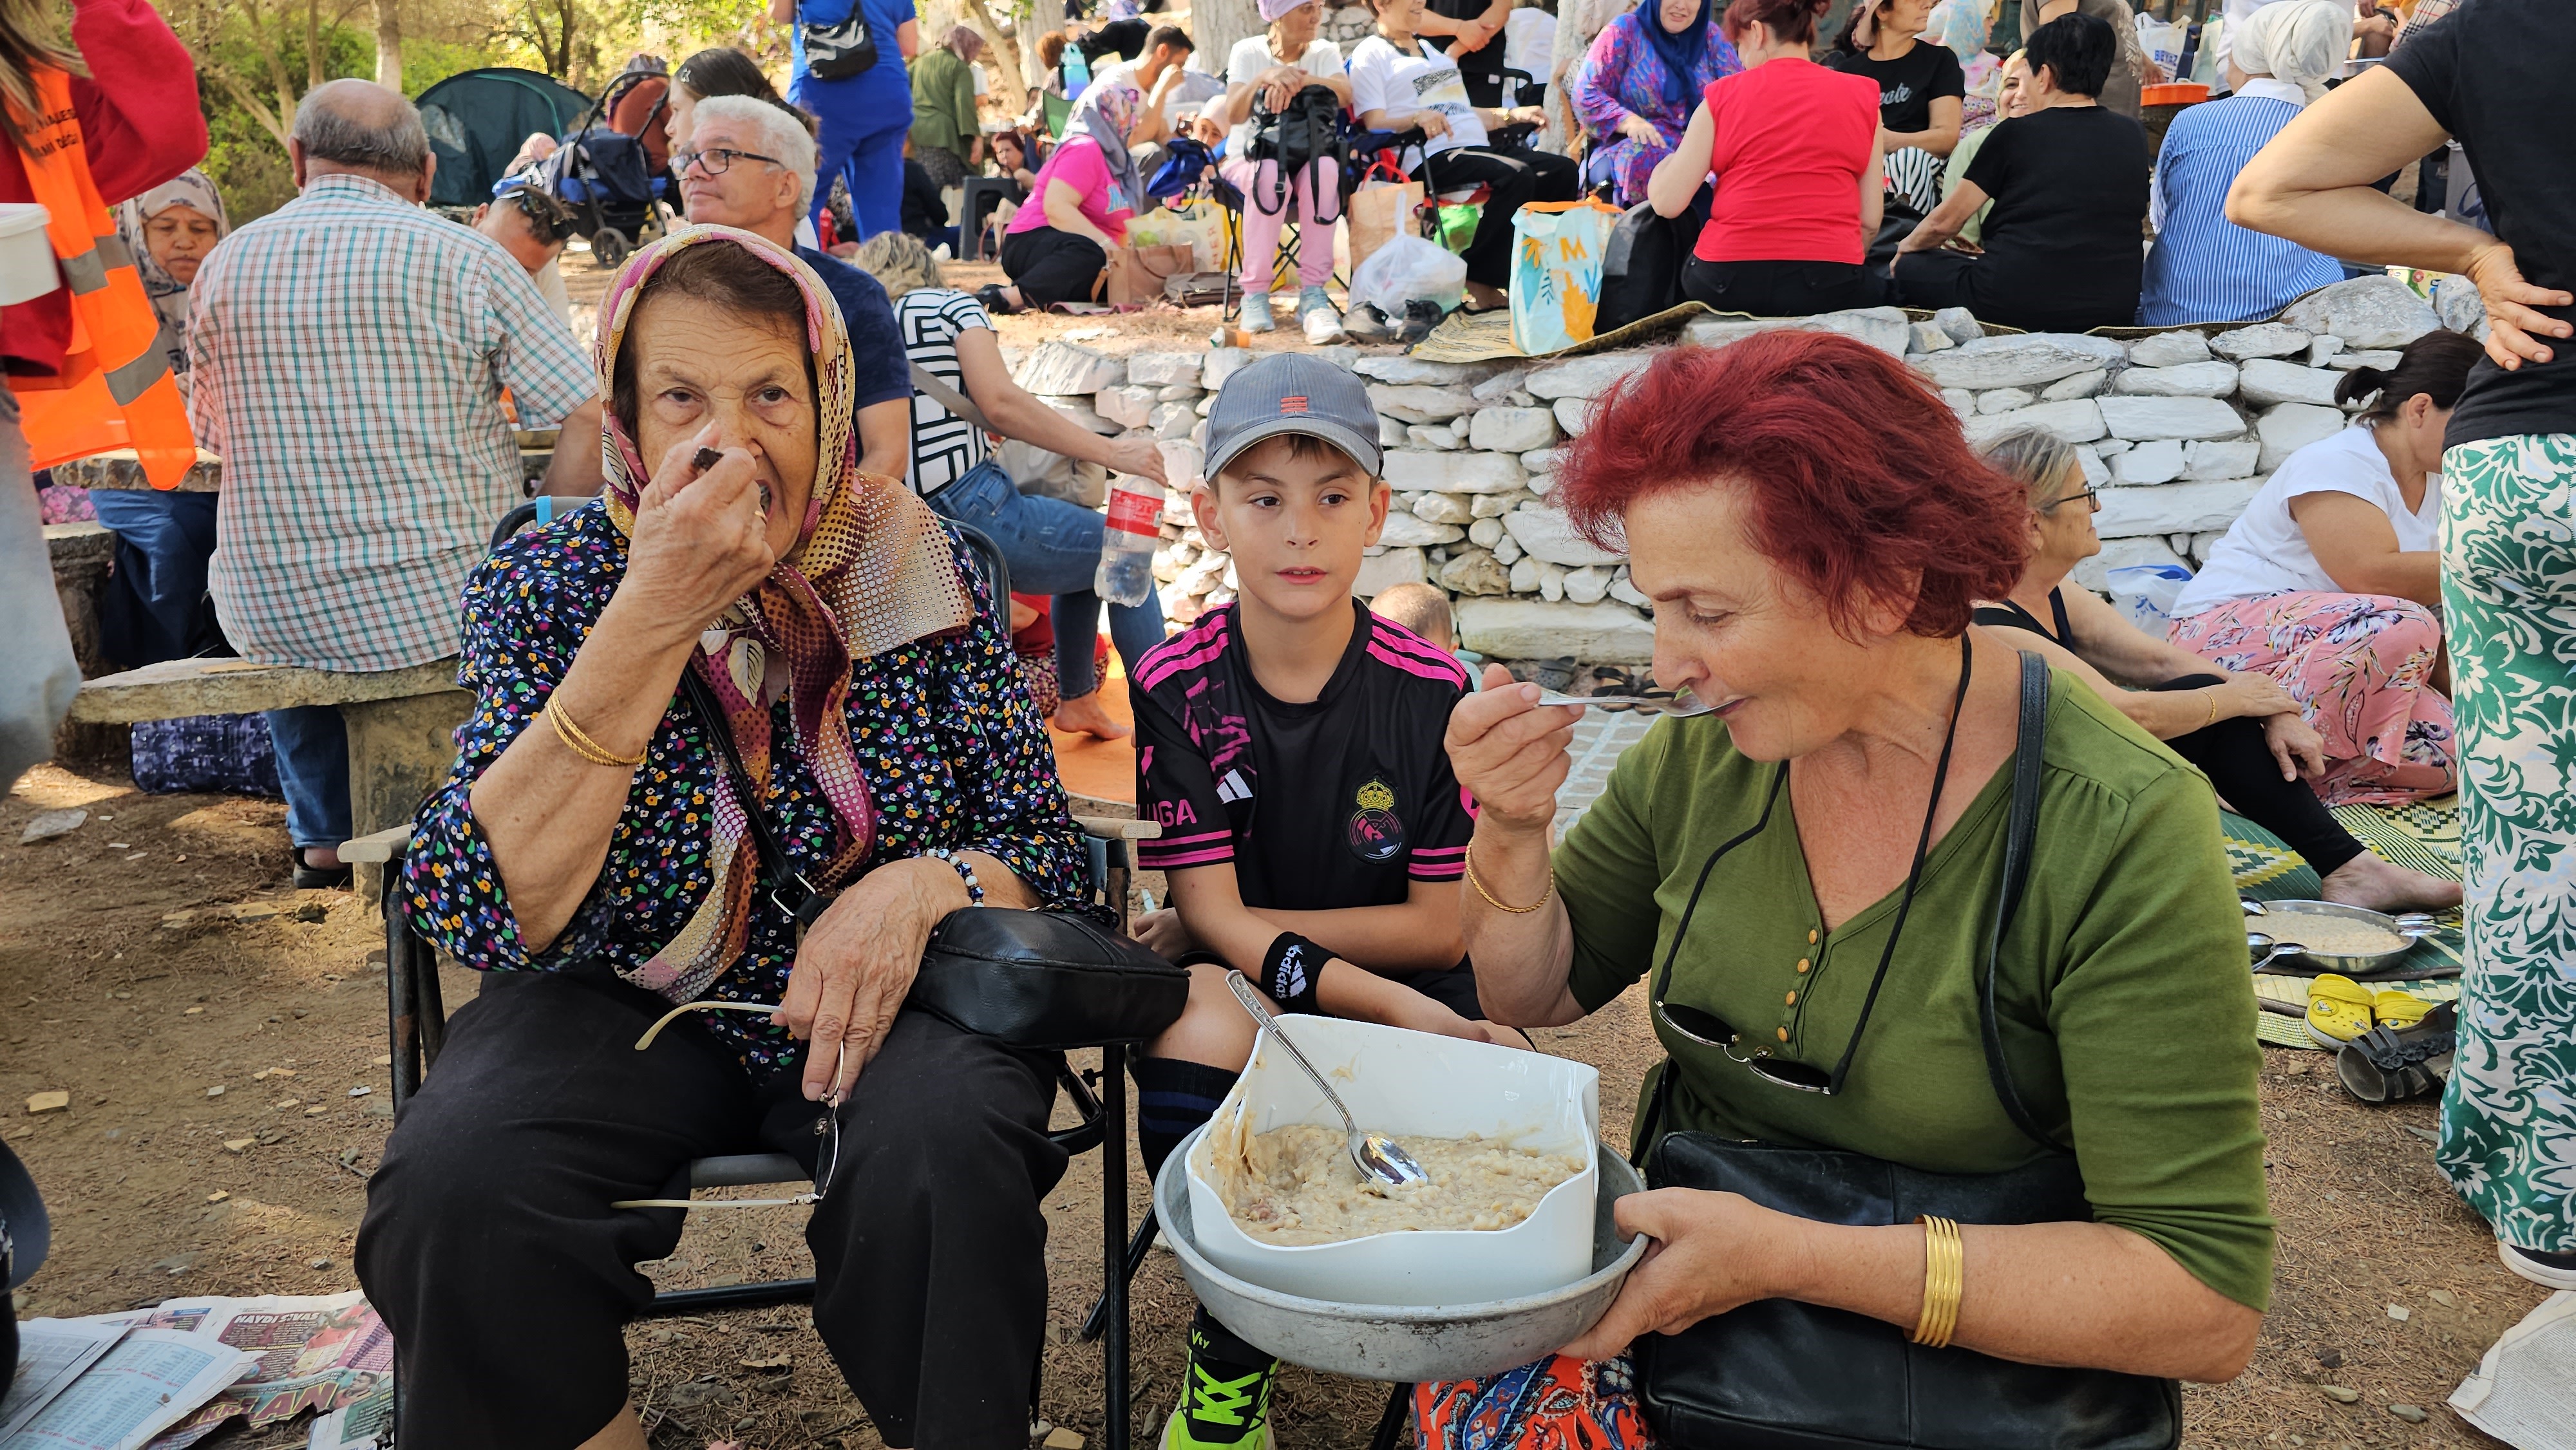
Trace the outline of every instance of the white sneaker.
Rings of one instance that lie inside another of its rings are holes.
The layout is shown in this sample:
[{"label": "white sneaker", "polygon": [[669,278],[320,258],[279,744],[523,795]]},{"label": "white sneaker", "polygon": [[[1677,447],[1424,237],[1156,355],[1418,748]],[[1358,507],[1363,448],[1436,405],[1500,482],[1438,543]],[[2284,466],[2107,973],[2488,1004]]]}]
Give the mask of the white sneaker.
[{"label": "white sneaker", "polygon": [[1322,286],[1309,286],[1301,290],[1297,314],[1309,345],[1321,346],[1341,341],[1345,335],[1343,320]]},{"label": "white sneaker", "polygon": [[1246,333],[1269,333],[1276,329],[1270,303],[1270,294],[1266,293],[1245,293],[1240,316],[1240,326]]},{"label": "white sneaker", "polygon": [[2576,1290],[2576,1254],[2548,1253],[2526,1250],[2498,1241],[2499,1258],[2510,1271],[2532,1282],[2558,1290]]}]

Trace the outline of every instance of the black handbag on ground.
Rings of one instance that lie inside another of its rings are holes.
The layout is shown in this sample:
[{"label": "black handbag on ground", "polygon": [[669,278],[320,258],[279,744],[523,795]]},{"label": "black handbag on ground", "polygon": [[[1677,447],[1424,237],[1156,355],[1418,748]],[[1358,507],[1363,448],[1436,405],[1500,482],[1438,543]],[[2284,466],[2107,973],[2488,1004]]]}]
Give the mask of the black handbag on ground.
[{"label": "black handbag on ground", "polygon": [[[1685,1450],[1873,1450],[1885,1446],[1934,1450],[2172,1450],[2180,1441],[2180,1396],[2175,1381],[2109,1371],[2028,1365],[1961,1348],[1916,1346],[1899,1327],[1858,1313],[1771,1298],[1702,1321],[1677,1336],[1643,1336],[1634,1351],[1644,1412],[1661,1443]],[[1995,974],[2001,943],[2026,886],[2035,844],[2048,687],[2048,670],[2038,656],[2025,653],[2003,886],[1977,986],[1986,1059],[1994,1092],[2014,1123],[2051,1153],[2019,1169],[1988,1175],[1933,1174],[1850,1151],[1794,1148],[1685,1132],[1654,1137],[1668,1100],[1674,1065],[1666,1061],[1640,1141],[1652,1147],[1645,1170],[1650,1186],[1736,1192],[1770,1209],[1826,1223],[1885,1226],[1932,1214],[1970,1225],[2091,1220],[2077,1163],[2034,1119],[2012,1083],[1998,1028]]]},{"label": "black handbag on ground", "polygon": [[1667,219],[1656,214],[1649,203],[1640,202],[1625,212],[1605,245],[1594,335],[1598,336],[1680,305],[1685,299],[1680,276],[1709,217],[1714,187],[1704,186],[1681,216]]},{"label": "black handbag on ground", "polygon": [[[934,928],[906,1002],[963,1030],[1034,1050],[1141,1044],[1177,1020],[1187,1003],[1188,972],[1077,912],[972,907],[950,914]],[[799,939],[838,895],[817,889],[793,868],[757,804],[763,795],[742,762],[713,691],[693,668],[683,668],[680,687],[718,747],[745,815],[773,899],[795,917]]]},{"label": "black handbag on ground", "polygon": [[848,17],[836,25],[804,25],[802,30],[808,71],[818,80],[839,80],[863,74],[878,65],[879,53],[865,15],[863,0],[852,0]]}]

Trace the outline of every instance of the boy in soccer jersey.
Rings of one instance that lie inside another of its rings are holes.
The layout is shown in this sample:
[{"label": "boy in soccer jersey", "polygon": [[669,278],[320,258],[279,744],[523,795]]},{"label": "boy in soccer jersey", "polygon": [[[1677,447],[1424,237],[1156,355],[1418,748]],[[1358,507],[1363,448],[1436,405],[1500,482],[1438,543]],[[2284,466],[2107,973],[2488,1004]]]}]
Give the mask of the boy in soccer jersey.
[{"label": "boy in soccer jersey", "polygon": [[[1206,481],[1193,503],[1209,545],[1232,551],[1240,597],[1145,655],[1132,680],[1142,812],[1162,824],[1161,838],[1139,844],[1138,865],[1167,872],[1171,907],[1140,918],[1136,934],[1164,956],[1193,963],[1188,1010],[1136,1062],[1139,1141],[1149,1172],[1214,1111],[1249,1057],[1256,1029],[1223,984],[1229,966],[1259,984],[1284,1011],[1318,1012],[1478,1040],[1525,1041],[1482,1022],[1456,900],[1473,818],[1442,746],[1450,710],[1468,688],[1464,668],[1444,649],[1370,610],[1351,595],[1364,550],[1377,539],[1388,510],[1375,410],[1356,376],[1316,358],[1283,352],[1236,372],[1210,411]],[[1166,1450],[1267,1450],[1272,1361],[1200,1311],[1193,1323],[1181,1399],[1162,1440]]]}]

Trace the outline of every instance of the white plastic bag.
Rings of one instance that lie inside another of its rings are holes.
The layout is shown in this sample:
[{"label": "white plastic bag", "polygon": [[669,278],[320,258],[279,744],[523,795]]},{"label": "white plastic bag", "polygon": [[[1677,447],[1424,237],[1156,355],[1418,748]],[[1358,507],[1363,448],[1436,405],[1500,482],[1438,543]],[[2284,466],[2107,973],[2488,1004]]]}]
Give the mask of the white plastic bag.
[{"label": "white plastic bag", "polygon": [[2113,603],[2138,627],[2156,638],[2164,638],[2170,623],[2169,610],[2193,576],[2190,570],[2174,565],[2150,564],[2108,570],[2105,579]]},{"label": "white plastic bag", "polygon": [[1398,235],[1370,255],[1355,271],[1349,288],[1348,305],[1373,304],[1389,316],[1400,318],[1408,301],[1429,300],[1447,312],[1463,302],[1467,268],[1464,258],[1411,232]]},{"label": "white plastic bag", "polygon": [[2160,21],[2142,11],[2134,17],[2140,46],[2160,66],[2167,77],[2178,76],[2182,49],[2187,39],[2188,25],[2183,22]]}]

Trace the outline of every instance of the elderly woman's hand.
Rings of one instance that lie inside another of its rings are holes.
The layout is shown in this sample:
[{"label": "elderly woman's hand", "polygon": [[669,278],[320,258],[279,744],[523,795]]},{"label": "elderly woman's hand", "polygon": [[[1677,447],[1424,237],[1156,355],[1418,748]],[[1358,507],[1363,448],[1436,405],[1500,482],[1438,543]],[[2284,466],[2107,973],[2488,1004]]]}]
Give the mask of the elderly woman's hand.
[{"label": "elderly woman's hand", "polygon": [[1645,1234],[1653,1240],[1644,1259],[1628,1276],[1607,1313],[1585,1335],[1559,1352],[1575,1359],[1603,1360],[1624,1352],[1636,1338],[1648,1332],[1677,1333],[1706,1318],[1779,1293],[1782,1287],[1770,1266],[1804,1221],[1761,1207],[1739,1194],[1670,1188],[1619,1198],[1614,1207],[1615,1224],[1623,1235]]},{"label": "elderly woman's hand", "polygon": [[767,513],[752,454],[741,447],[723,448],[714,464],[701,471],[694,462],[695,454],[718,444],[718,429],[714,424],[671,448],[638,496],[627,575],[618,588],[618,598],[643,610],[645,617],[694,635],[769,574],[777,562],[766,537]]},{"label": "elderly woman's hand", "polygon": [[2264,718],[2263,728],[2266,743],[2288,782],[2303,776],[2313,781],[2322,778],[2325,770],[2324,742],[2321,733],[2308,723],[2301,712],[2293,710]]},{"label": "elderly woman's hand", "polygon": [[953,906],[954,869],[939,861],[915,858],[882,864],[840,895],[807,932],[800,945],[776,1019],[809,1043],[801,1081],[807,1099],[838,1101],[883,1044],[914,979],[932,931]]},{"label": "elderly woman's hand", "polygon": [[1553,824],[1557,791],[1569,773],[1571,733],[1582,708],[1539,706],[1540,687],[1515,681],[1500,665],[1488,665],[1482,692],[1465,696],[1454,709],[1444,743],[1458,780],[1477,800],[1481,819],[1514,828],[1544,830]]}]

